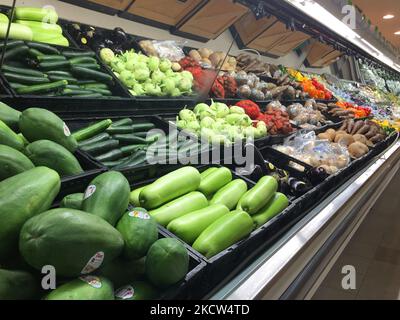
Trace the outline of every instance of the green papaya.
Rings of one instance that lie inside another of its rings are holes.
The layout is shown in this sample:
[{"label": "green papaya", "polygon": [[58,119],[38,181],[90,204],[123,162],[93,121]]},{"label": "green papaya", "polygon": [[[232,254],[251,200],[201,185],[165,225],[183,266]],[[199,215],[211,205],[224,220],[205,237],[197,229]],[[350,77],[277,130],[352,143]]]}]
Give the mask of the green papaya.
[{"label": "green papaya", "polygon": [[76,139],[71,134],[69,129],[62,119],[52,112],[45,109],[37,108],[30,108],[23,111],[19,120],[19,126],[21,133],[25,136],[28,141],[32,142],[45,139],[55,142],[63,146],[71,152],[75,152],[78,146]]},{"label": "green papaya", "polygon": [[2,102],[0,102],[0,120],[2,121],[13,130],[15,131],[19,130],[19,128],[18,124],[21,113],[21,112],[14,109]]},{"label": "green papaya", "polygon": [[25,153],[32,162],[37,166],[45,166],[50,168],[58,172],[62,177],[76,175],[84,172],[80,164],[76,158],[71,152],[61,145],[49,140],[38,140],[31,143],[25,148]]},{"label": "green papaya", "polygon": [[23,139],[19,136],[12,130],[2,121],[0,119],[0,144],[9,146],[17,150],[22,150],[24,146]]},{"label": "green papaya", "polygon": [[48,294],[43,300],[114,300],[114,292],[113,285],[107,278],[90,275],[86,275],[73,280],[62,285]]},{"label": "green papaya", "polygon": [[187,250],[179,240],[171,238],[164,238],[155,242],[149,249],[146,259],[146,274],[151,283],[158,287],[167,287],[177,283],[185,277],[189,269],[189,256]]},{"label": "green papaya", "polygon": [[22,300],[31,299],[35,298],[39,291],[38,284],[40,283],[31,274],[25,271],[19,271],[0,269],[0,300]]},{"label": "green papaya", "polygon": [[73,193],[75,194],[71,194],[64,197],[61,202],[60,205],[61,208],[69,208],[74,209],[81,210],[82,206],[83,198],[84,194],[82,193]]},{"label": "green papaya", "polygon": [[109,171],[98,176],[92,181],[85,191],[84,198],[82,205],[82,210],[98,216],[104,219],[114,226],[127,209],[129,204],[130,188],[129,183],[125,177],[120,172],[114,171]]},{"label": "green papaya", "polygon": [[156,299],[159,295],[158,290],[149,283],[144,281],[135,281],[122,287],[115,291],[115,300],[152,300]]},{"label": "green papaya", "polygon": [[119,257],[101,267],[95,274],[108,278],[113,283],[115,287],[120,287],[126,284],[144,277],[145,273],[145,257],[137,260],[127,260],[122,257]]},{"label": "green papaya", "polygon": [[0,182],[0,254],[0,260],[10,254],[17,251],[18,239],[20,231],[24,223],[30,218],[40,213],[49,209],[58,193],[59,192],[61,183],[59,175],[54,170],[44,167],[36,167]]},{"label": "green papaya", "polygon": [[21,231],[19,244],[20,252],[26,261],[33,267],[39,270],[45,265],[50,265],[54,266],[59,276],[74,277],[83,274],[88,274],[99,268],[103,263],[107,263],[119,256],[122,251],[124,243],[122,238],[118,231],[100,217],[82,211],[66,208],[48,210],[32,218],[25,223]]},{"label": "green papaya", "polygon": [[132,260],[144,257],[147,253],[151,245],[158,240],[158,227],[156,221],[149,215],[145,209],[141,208],[135,208],[124,214],[117,224],[116,228],[121,234],[125,242],[123,253],[123,256],[127,259]]},{"label": "green papaya", "polygon": [[15,149],[5,145],[0,145],[0,181],[8,178],[23,172],[34,168],[34,165],[29,158],[19,151]]}]

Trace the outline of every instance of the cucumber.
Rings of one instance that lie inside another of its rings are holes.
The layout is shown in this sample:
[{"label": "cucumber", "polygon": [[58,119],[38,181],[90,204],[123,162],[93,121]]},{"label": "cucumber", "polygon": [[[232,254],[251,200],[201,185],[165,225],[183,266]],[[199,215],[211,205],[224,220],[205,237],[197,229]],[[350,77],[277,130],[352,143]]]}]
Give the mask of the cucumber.
[{"label": "cucumber", "polygon": [[[138,137],[133,134],[117,134],[113,135],[113,138],[120,141],[123,144],[147,144],[147,143],[146,139]],[[112,133],[110,132],[108,131],[108,133]],[[122,128],[124,127],[119,127]],[[116,128],[118,128],[117,126]]]},{"label": "cucumber", "polygon": [[80,78],[98,80],[96,81],[105,82],[111,82],[113,78],[109,74],[97,71],[86,68],[76,67],[78,66],[72,66],[71,71],[74,75]]},{"label": "cucumber", "polygon": [[46,44],[34,42],[27,42],[28,47],[34,49],[35,49],[46,54],[53,54],[60,55],[60,51],[56,48],[52,46]]},{"label": "cucumber", "polygon": [[111,96],[114,94],[109,90],[97,88],[89,88],[86,90],[88,90],[94,93],[98,93],[103,95],[104,96]]},{"label": "cucumber", "polygon": [[8,60],[9,59],[14,60],[14,58],[16,58],[25,54],[29,51],[29,47],[25,45],[21,45],[14,47],[11,49],[7,50],[5,54],[4,55],[4,60]]},{"label": "cucumber", "polygon": [[39,68],[45,71],[56,70],[71,66],[69,61],[51,61],[49,62],[42,62],[39,64]]},{"label": "cucumber", "polygon": [[[149,211],[149,214],[160,224],[165,227],[173,220],[183,216],[194,211],[202,209],[208,207],[208,202],[205,196],[201,193],[197,191],[193,191],[178,198],[154,210]],[[146,190],[146,186],[141,192],[139,196],[140,200],[142,200],[142,195]]]},{"label": "cucumber", "polygon": [[103,132],[112,124],[112,120],[110,119],[106,119],[79,130],[73,133],[72,136],[79,142],[90,138]]},{"label": "cucumber", "polygon": [[1,68],[2,71],[16,74],[29,76],[36,77],[45,77],[47,76],[43,73],[37,70],[35,70],[24,68],[20,68],[4,64]]},{"label": "cucumber", "polygon": [[142,138],[146,138],[148,133],[149,132],[135,132],[135,136]]},{"label": "cucumber", "polygon": [[199,210],[194,211],[179,218],[173,220],[168,224],[167,229],[184,241],[189,244],[193,244],[194,242],[206,228],[224,215],[229,214],[230,210],[225,206],[221,204],[215,204]]},{"label": "cucumber", "polygon": [[[61,94],[67,96],[72,96],[87,95],[92,93],[91,91],[79,89],[78,90],[64,89]],[[67,81],[69,80],[67,79],[66,79]]]},{"label": "cucumber", "polygon": [[92,137],[92,138],[84,140],[79,142],[79,147],[81,147],[92,143],[104,141],[108,140],[112,137],[107,133],[104,132],[97,135]]},{"label": "cucumber", "polygon": [[78,85],[83,86],[81,85],[93,84],[97,84],[98,82],[94,80],[85,80],[79,79],[78,81]]},{"label": "cucumber", "polygon": [[44,55],[43,53],[38,50],[33,48],[29,48],[28,53],[28,55],[32,58],[37,59],[39,56]]},{"label": "cucumber", "polygon": [[216,192],[210,201],[210,205],[219,204],[225,205],[229,210],[233,210],[237,205],[242,196],[247,192],[248,188],[246,183],[241,179],[235,179]]},{"label": "cucumber", "polygon": [[271,176],[264,176],[259,180],[255,186],[251,189],[241,198],[239,202],[238,209],[241,209],[251,215],[255,214],[261,210],[270,200],[274,195],[278,188],[278,184],[276,179]]},{"label": "cucumber", "polygon": [[[49,79],[54,82],[55,81],[65,80],[68,81],[69,84],[75,84],[77,83],[77,79],[73,78],[74,77],[59,76],[53,75],[49,75]],[[67,95],[69,95],[68,93]],[[79,90],[79,87],[78,88]]]},{"label": "cucumber", "polygon": [[17,89],[22,88],[27,86],[22,84],[10,82],[9,83],[12,89],[16,90]]},{"label": "cucumber", "polygon": [[[24,42],[21,40],[10,40],[12,41],[8,41],[6,47],[7,51],[9,49],[11,49],[18,46],[24,45]],[[1,50],[3,50],[5,43],[6,42],[2,41],[1,40],[0,45]]]},{"label": "cucumber", "polygon": [[96,160],[100,162],[103,162],[117,160],[123,157],[124,156],[122,151],[120,149],[117,149],[110,151],[102,155],[95,157]]},{"label": "cucumber", "polygon": [[284,194],[277,192],[276,192],[272,198],[267,204],[265,204],[267,205],[254,215],[253,214],[252,218],[257,228],[261,227],[263,225],[275,216],[284,210],[289,204],[289,202],[287,198]]},{"label": "cucumber", "polygon": [[91,57],[77,57],[69,59],[71,65],[86,64],[97,64],[97,60],[95,58]]},{"label": "cucumber", "polygon": [[64,88],[68,89],[73,90],[80,90],[80,87],[77,85],[68,85]]},{"label": "cucumber", "polygon": [[90,51],[84,51],[86,52],[80,51],[64,51],[62,54],[67,58],[87,57],[94,57],[97,55],[94,52]]},{"label": "cucumber", "polygon": [[34,84],[38,84],[49,83],[50,81],[48,78],[44,77],[36,77],[24,75],[21,75],[13,73],[8,72],[4,72],[4,76],[6,77],[8,81],[23,84],[27,84],[29,85]]},{"label": "cucumber", "polygon": [[121,169],[123,168],[136,166],[142,164],[146,162],[146,152],[143,150],[138,150],[138,151],[125,160],[123,161],[118,165],[112,168],[115,169]]},{"label": "cucumber", "polygon": [[101,141],[103,142],[98,142],[81,147],[81,151],[82,150],[92,155],[98,155],[103,154],[111,150],[118,148],[119,144],[118,140],[114,140],[110,139],[112,140]]},{"label": "cucumber", "polygon": [[134,121],[130,118],[123,118],[125,119],[121,119],[112,123],[111,127],[128,126],[132,124],[133,122]]},{"label": "cucumber", "polygon": [[102,67],[98,64],[95,64],[92,63],[88,64],[79,64],[75,65],[75,66],[83,68],[85,68],[93,70],[100,70],[101,68]]},{"label": "cucumber", "polygon": [[132,125],[133,132],[138,132],[147,131],[155,128],[155,125],[153,123],[147,122],[149,123],[144,123],[136,124]]},{"label": "cucumber", "polygon": [[137,145],[133,145],[123,146],[120,148],[124,155],[130,155],[135,152],[139,150],[143,150],[146,149],[147,145],[143,144],[135,144]]},{"label": "cucumber", "polygon": [[67,71],[53,70],[51,71],[49,71],[46,73],[49,77],[50,75],[53,76],[59,76],[72,77],[72,74],[71,73]]},{"label": "cucumber", "polygon": [[74,97],[87,98],[99,98],[103,97],[103,95],[99,93],[88,93],[86,94],[79,94],[74,96]]},{"label": "cucumber", "polygon": [[30,86],[28,86],[16,89],[17,94],[28,94],[45,93],[57,90],[60,90],[68,84],[69,83],[65,80],[61,80],[61,81],[54,82],[47,84],[42,84]]},{"label": "cucumber", "polygon": [[103,165],[109,168],[113,168],[119,165],[123,162],[129,159],[131,157],[129,156],[127,157],[125,157],[118,160],[112,161],[108,161],[102,162],[102,166]]},{"label": "cucumber", "polygon": [[132,126],[126,125],[124,126],[120,126],[114,127],[116,126],[111,126],[106,130],[108,134],[113,134],[117,135],[131,133],[133,132]]},{"label": "cucumber", "polygon": [[232,175],[231,171],[227,168],[225,167],[221,167],[223,168],[218,168],[217,170],[210,173],[203,178],[202,179],[199,187],[198,190],[208,197],[215,193],[216,192],[227,184],[232,181]]},{"label": "cucumber", "polygon": [[150,185],[145,187],[140,194],[140,202],[141,206],[147,209],[153,209],[162,205],[180,196],[196,190],[200,186],[201,179],[199,171],[193,167],[187,166],[172,172],[158,179]]},{"label": "cucumber", "polygon": [[88,89],[93,89],[91,88],[98,89],[107,89],[109,88],[107,84],[101,83],[88,83],[90,84],[85,84],[81,85],[83,88]]},{"label": "cucumber", "polygon": [[40,62],[44,62],[61,61],[65,61],[67,60],[64,56],[60,55],[41,55],[37,57],[37,60]]}]

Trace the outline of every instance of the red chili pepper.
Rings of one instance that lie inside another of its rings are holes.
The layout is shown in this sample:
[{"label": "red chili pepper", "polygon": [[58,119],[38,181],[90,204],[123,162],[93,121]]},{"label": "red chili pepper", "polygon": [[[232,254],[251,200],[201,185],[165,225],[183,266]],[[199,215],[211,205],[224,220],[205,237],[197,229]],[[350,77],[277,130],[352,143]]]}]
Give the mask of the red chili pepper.
[{"label": "red chili pepper", "polygon": [[259,107],[257,104],[250,100],[243,100],[235,104],[238,106],[244,109],[246,113],[252,120],[256,120],[261,114],[261,112]]}]

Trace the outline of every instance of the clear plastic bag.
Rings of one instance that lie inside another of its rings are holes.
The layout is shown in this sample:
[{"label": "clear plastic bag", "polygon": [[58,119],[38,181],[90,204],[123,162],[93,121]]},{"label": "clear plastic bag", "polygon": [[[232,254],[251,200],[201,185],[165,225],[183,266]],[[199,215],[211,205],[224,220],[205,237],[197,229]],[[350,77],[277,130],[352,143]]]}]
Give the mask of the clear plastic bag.
[{"label": "clear plastic bag", "polygon": [[314,131],[308,132],[301,130],[299,132],[285,140],[283,145],[274,146],[275,149],[314,167],[317,168],[324,168],[327,173],[332,174],[345,167],[350,163],[350,156],[346,148],[336,143],[333,143],[326,140],[319,140]]},{"label": "clear plastic bag", "polygon": [[156,56],[160,58],[164,58],[174,62],[180,61],[185,55],[182,49],[186,42],[175,41],[171,40],[160,41],[156,40],[143,40],[139,42],[141,47],[148,55],[152,56]]}]

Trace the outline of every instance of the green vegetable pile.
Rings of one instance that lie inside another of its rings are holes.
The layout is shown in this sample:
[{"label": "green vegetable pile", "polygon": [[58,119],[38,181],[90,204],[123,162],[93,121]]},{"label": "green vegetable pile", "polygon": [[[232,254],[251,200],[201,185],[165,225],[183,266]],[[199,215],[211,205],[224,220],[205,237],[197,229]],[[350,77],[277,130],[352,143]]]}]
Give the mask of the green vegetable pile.
[{"label": "green vegetable pile", "polygon": [[[15,7],[14,20],[11,24],[9,36],[9,39],[16,40],[23,40],[40,42],[69,47],[69,41],[62,35],[62,28],[57,24],[58,16],[55,10],[49,7],[40,8],[20,7]],[[4,14],[0,14],[0,38],[3,39],[6,37],[7,29],[9,21],[9,17]]]},{"label": "green vegetable pile", "polygon": [[248,138],[257,139],[267,136],[267,129],[266,124],[262,121],[258,121],[255,128],[251,119],[242,108],[236,106],[228,107],[225,103],[214,102],[209,106],[204,103],[197,104],[193,111],[188,109],[184,109],[180,111],[176,121],[177,128],[190,132],[214,144],[228,144]]},{"label": "green vegetable pile", "polygon": [[36,167],[44,166],[54,170],[62,177],[78,175],[84,172],[74,153],[77,147],[77,142],[70,134],[68,128],[62,120],[56,115],[48,110],[37,108],[29,108],[21,112],[13,109],[3,103],[0,103],[0,137],[0,181],[8,178]]},{"label": "green vegetable pile", "polygon": [[113,122],[109,119],[100,121],[73,133],[73,135],[79,143],[79,148],[92,156],[106,167],[118,169],[143,165],[150,163],[166,162],[171,157],[175,159],[189,158],[209,149],[209,146],[202,146],[196,141],[182,137],[170,141],[170,136],[165,136],[159,133],[152,133],[148,131],[156,128],[155,124],[151,122],[135,122],[130,118],[124,118]]},{"label": "green vegetable pile", "polygon": [[178,97],[184,95],[192,94],[193,80],[193,76],[189,71],[178,72],[174,72],[172,68],[172,64],[169,60],[156,57],[148,57],[140,53],[136,53],[134,50],[128,51],[120,55],[115,55],[111,49],[105,48],[100,51],[100,55],[103,61],[111,67],[114,73],[129,89],[132,95],[137,96],[157,96],[161,97],[165,96]]},{"label": "green vegetable pile", "polygon": [[284,210],[288,205],[288,199],[284,194],[277,192],[278,186],[276,179],[270,176],[265,176],[252,188],[248,190],[247,184],[241,179],[233,179],[231,171],[227,168],[223,167],[218,168],[212,167],[200,173],[195,167],[183,167],[160,178],[151,184],[132,191],[130,198],[131,203],[136,206],[141,206],[149,210],[149,214],[160,224],[166,227],[172,232],[206,257],[211,258],[247,236],[256,228],[260,227]]},{"label": "green vegetable pile", "polygon": [[73,51],[69,49],[59,49],[50,45],[33,42],[27,42],[16,40],[7,43],[7,47],[5,55],[5,62],[1,69],[4,76],[9,82],[10,86],[20,95],[70,96],[85,98],[99,98],[112,96],[113,78],[110,74],[103,72],[100,65],[97,60],[94,52],[88,51]]},{"label": "green vegetable pile", "polygon": [[[158,227],[156,222],[144,208],[128,208],[131,189],[127,180],[120,172],[110,171],[99,175],[90,182],[84,193],[71,194],[62,199],[60,208],[50,209],[60,189],[60,177],[54,170],[44,167],[37,167],[21,173],[0,182],[0,220],[8,222],[0,225],[0,299],[91,300],[145,300],[158,298],[167,289],[184,279],[189,270],[189,254],[184,245],[175,238],[158,238]],[[42,267],[48,265],[55,266],[57,288],[44,293],[41,289]]]}]

